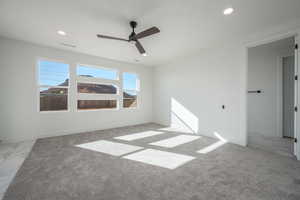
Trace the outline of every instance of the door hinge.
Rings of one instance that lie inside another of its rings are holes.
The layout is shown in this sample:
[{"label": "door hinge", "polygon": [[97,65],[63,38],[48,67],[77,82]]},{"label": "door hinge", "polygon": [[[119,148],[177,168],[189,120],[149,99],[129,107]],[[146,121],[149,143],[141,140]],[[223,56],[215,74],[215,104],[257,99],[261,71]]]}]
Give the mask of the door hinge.
[{"label": "door hinge", "polygon": [[295,75],[295,80],[298,80],[298,75]]},{"label": "door hinge", "polygon": [[296,113],[298,111],[298,107],[297,106],[294,108],[295,110]]},{"label": "door hinge", "polygon": [[295,44],[295,49],[298,49],[298,44]]},{"label": "door hinge", "polygon": [[297,138],[294,138],[294,142],[297,143]]}]

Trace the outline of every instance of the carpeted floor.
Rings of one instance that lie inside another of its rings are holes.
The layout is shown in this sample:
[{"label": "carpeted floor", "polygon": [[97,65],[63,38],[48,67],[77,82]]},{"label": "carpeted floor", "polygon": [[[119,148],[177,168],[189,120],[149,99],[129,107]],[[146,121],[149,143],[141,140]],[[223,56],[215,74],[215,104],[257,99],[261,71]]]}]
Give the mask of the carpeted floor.
[{"label": "carpeted floor", "polygon": [[[255,149],[247,148],[231,144],[214,145],[217,141],[213,139],[204,137],[171,148],[149,145],[158,141],[180,135],[181,133],[163,130],[165,133],[130,141],[119,140],[114,137],[146,131],[160,131],[161,126],[154,124],[143,125],[127,127],[37,140],[31,152],[23,164],[4,196],[4,200],[201,200],[211,200],[224,199],[233,200],[237,199],[242,200],[272,200],[300,200],[300,162],[296,161],[291,158],[270,153]],[[173,169],[161,167],[124,158],[144,150],[138,150],[121,156],[114,152],[115,156],[79,147],[78,145],[105,140],[107,144],[114,142],[167,152],[193,157],[193,159]],[[214,149],[206,149],[205,153],[196,153],[200,150],[211,146],[218,147]]]},{"label": "carpeted floor", "polygon": [[294,157],[293,153],[294,149],[293,151],[294,140],[290,138],[275,137],[265,136],[262,134],[251,132],[249,133],[248,134],[248,146],[252,148],[255,148],[285,156]]},{"label": "carpeted floor", "polygon": [[26,142],[10,143],[0,143],[0,200],[2,200],[2,196],[3,197],[6,190],[11,182],[15,176],[18,170],[21,166],[23,162],[26,158],[30,152],[33,145],[34,145],[34,141],[24,141]]}]

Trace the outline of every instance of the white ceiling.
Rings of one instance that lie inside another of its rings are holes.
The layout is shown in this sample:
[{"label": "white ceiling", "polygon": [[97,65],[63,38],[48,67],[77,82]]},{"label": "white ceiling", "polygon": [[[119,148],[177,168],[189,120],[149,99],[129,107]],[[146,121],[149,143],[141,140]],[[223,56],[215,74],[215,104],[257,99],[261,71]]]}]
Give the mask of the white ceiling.
[{"label": "white ceiling", "polygon": [[[8,37],[32,42],[40,44],[84,53],[127,62],[135,62],[137,58],[141,64],[152,66],[163,64],[203,48],[211,47],[229,41],[242,39],[249,35],[300,19],[300,0],[50,0],[0,0],[0,35]],[[128,24],[130,20],[136,20],[139,24],[137,28],[137,32],[155,25],[160,28],[161,33],[140,40],[147,52],[148,57],[142,57],[131,43],[100,39],[95,38],[98,33],[127,38],[131,31]],[[228,6],[234,7],[235,11],[231,16],[224,16],[221,11]],[[62,47],[62,43],[76,44],[77,48]],[[64,37],[56,34],[57,30],[64,30],[68,34]]]}]

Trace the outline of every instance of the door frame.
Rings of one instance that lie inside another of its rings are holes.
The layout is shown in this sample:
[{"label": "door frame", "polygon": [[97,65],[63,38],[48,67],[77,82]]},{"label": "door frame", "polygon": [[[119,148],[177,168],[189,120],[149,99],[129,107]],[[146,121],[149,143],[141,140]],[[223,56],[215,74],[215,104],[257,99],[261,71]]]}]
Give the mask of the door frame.
[{"label": "door frame", "polygon": [[[244,104],[245,108],[245,141],[246,147],[248,144],[248,96],[247,92],[248,88],[248,70],[249,68],[248,63],[249,56],[248,58],[250,48],[273,42],[284,39],[292,37],[294,37],[295,41],[295,45],[297,43],[299,47],[300,38],[299,33],[300,35],[300,28],[299,30],[295,30],[287,31],[286,33],[274,36],[271,36],[262,40],[258,40],[253,42],[251,42],[245,45],[246,60],[245,81],[245,97],[246,95]],[[294,125],[294,136],[298,139],[298,143],[294,143],[294,154],[299,161],[300,159],[300,117],[298,117],[298,113],[300,112],[299,104],[298,100],[300,99],[300,81],[296,81],[295,84],[295,107],[299,107],[298,112],[295,112]],[[300,57],[299,53],[300,53],[299,51],[295,49],[295,54],[294,52],[295,60],[295,76],[296,76],[300,77],[298,74],[300,66],[298,65],[300,65],[298,57]]]},{"label": "door frame", "polygon": [[[299,108],[299,100],[300,92],[300,88],[299,83],[300,85],[299,76],[299,69],[300,65],[299,60],[299,50],[295,48],[294,51],[294,56],[295,62],[294,60],[295,68],[295,72],[294,73],[296,78],[298,76],[297,81],[295,77],[295,94],[294,106],[298,108]],[[294,122],[295,120],[294,127],[294,136],[296,140],[299,140],[300,138],[300,124],[299,109],[298,110],[298,112],[294,112]],[[299,142],[294,142],[294,155],[298,158],[296,159],[300,160],[300,142],[298,141]],[[295,36],[295,45],[297,44],[299,47],[299,35]]]}]

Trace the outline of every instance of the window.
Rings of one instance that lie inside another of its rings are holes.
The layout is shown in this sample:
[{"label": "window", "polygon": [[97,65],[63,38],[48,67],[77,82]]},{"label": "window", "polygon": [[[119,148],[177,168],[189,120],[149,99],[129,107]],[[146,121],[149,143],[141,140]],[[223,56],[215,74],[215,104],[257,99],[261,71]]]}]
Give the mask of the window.
[{"label": "window", "polygon": [[83,110],[100,109],[113,109],[117,108],[117,100],[78,100],[78,104],[77,106],[79,110]]},{"label": "window", "polygon": [[77,89],[78,93],[82,93],[99,94],[117,94],[117,87],[111,84],[103,84],[85,83],[78,83],[77,85]]},{"label": "window", "polygon": [[124,108],[137,107],[137,93],[132,91],[124,91],[123,94],[123,106]]},{"label": "window", "polygon": [[127,73],[123,73],[123,107],[126,108],[133,108],[137,107],[137,98],[139,90],[139,83],[138,78],[136,74],[129,73],[125,72]]},{"label": "window", "polygon": [[116,70],[106,69],[99,68],[95,68],[87,66],[79,65],[77,68],[77,76],[87,77],[102,78],[102,79],[117,80],[118,78],[118,74]]},{"label": "window", "polygon": [[79,65],[77,67],[77,91],[78,95],[77,104],[77,109],[80,110],[105,109],[117,109],[119,104],[119,97],[120,95],[118,91],[119,87],[118,88],[119,82],[118,71],[110,69],[105,69],[96,67],[92,67]]},{"label": "window", "polygon": [[[88,110],[119,109],[120,107],[127,108],[137,108],[139,101],[140,84],[138,75],[134,73],[130,73],[126,72],[122,73],[122,83],[119,77],[119,71],[112,69],[102,68],[94,66],[82,65],[78,65],[76,68],[76,81],[77,95],[74,97],[77,102],[77,110]],[[69,110],[69,64],[54,61],[44,60],[38,60],[38,75],[39,111],[65,111]]]},{"label": "window", "polygon": [[38,61],[39,75],[39,111],[57,111],[68,110],[68,100],[69,78],[69,65],[67,64],[52,61],[41,60]]}]

